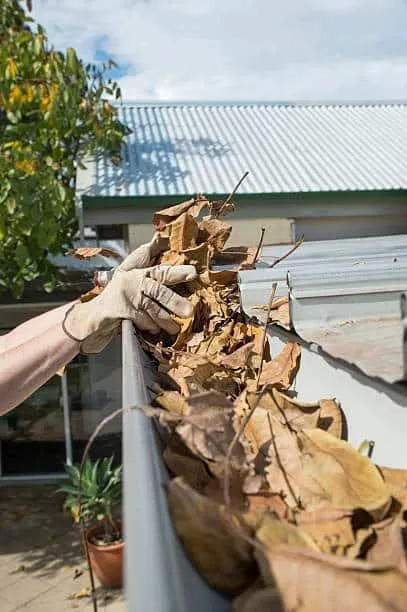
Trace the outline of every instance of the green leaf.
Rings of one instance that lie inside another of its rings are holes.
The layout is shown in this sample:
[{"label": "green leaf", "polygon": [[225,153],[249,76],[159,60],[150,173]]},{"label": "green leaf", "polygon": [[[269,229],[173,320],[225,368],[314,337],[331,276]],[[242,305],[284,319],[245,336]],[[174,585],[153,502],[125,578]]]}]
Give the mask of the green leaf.
[{"label": "green leaf", "polygon": [[0,216],[0,240],[3,240],[6,234],[6,227],[4,219]]},{"label": "green leaf", "polygon": [[16,200],[14,196],[10,196],[6,201],[6,207],[9,214],[11,215],[15,212],[16,206]]}]

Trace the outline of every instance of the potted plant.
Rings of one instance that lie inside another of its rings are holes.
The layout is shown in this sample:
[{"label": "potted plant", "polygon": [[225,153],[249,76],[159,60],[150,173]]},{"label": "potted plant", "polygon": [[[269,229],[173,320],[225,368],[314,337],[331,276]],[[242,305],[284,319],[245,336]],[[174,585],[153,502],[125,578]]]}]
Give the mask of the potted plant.
[{"label": "potted plant", "polygon": [[82,482],[80,491],[80,467],[76,465],[66,467],[68,481],[58,489],[67,495],[64,506],[71,514],[75,522],[84,524],[90,562],[95,574],[103,586],[110,587],[121,587],[123,582],[123,551],[124,545],[120,518],[118,518],[122,495],[122,485],[121,480],[122,466],[113,467],[113,457],[99,459],[93,463],[88,457],[83,467]]}]

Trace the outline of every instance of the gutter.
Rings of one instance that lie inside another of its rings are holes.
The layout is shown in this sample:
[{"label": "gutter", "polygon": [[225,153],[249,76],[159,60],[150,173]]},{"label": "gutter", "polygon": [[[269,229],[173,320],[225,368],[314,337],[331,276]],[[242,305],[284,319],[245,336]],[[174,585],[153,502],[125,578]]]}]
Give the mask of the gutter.
[{"label": "gutter", "polygon": [[[125,577],[127,608],[129,612],[145,612],[150,609],[156,612],[229,612],[231,608],[229,601],[211,588],[196,570],[187,557],[176,535],[168,509],[165,489],[169,478],[161,457],[152,421],[139,411],[124,412],[123,421],[124,503],[124,526],[126,546],[125,567]],[[147,387],[149,380],[154,378],[154,370],[138,344],[131,321],[122,321],[122,334],[123,408],[139,405],[145,405],[150,402]]]}]

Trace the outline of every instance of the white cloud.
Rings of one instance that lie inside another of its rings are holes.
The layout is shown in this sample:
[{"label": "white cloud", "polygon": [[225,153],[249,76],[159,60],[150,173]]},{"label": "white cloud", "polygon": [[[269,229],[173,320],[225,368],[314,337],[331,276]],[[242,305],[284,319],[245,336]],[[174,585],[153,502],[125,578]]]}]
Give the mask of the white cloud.
[{"label": "white cloud", "polygon": [[120,80],[126,99],[200,99],[225,100],[368,99],[407,98],[407,43],[405,37],[407,6],[404,0],[255,0],[250,3],[240,0],[100,0],[35,0],[34,15],[46,28],[55,47],[74,46],[85,59],[90,59],[103,38],[104,51],[129,66],[127,75]]}]

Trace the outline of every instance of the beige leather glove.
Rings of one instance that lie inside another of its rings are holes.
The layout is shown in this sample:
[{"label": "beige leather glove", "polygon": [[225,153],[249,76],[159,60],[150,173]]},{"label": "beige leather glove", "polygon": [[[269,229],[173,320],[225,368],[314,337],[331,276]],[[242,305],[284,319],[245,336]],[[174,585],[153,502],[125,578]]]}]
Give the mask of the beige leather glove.
[{"label": "beige leather glove", "polygon": [[133,269],[147,268],[152,265],[156,256],[165,250],[168,246],[169,239],[161,236],[157,231],[154,235],[151,241],[139,247],[127,256],[118,268],[106,271],[99,271],[95,273],[94,277],[98,285],[105,287],[110,280],[112,279],[113,275],[118,269],[127,271]]},{"label": "beige leather glove", "polygon": [[143,269],[128,269],[130,254],[114,273],[112,279],[101,294],[89,302],[74,304],[65,317],[63,328],[67,335],[81,344],[81,352],[86,353],[98,353],[107,345],[119,329],[121,320],[126,319],[132,320],[138,328],[154,333],[164,330],[170,334],[177,334],[179,327],[170,314],[172,313],[184,319],[192,314],[191,303],[167,287],[192,280],[196,277],[196,269],[189,265],[173,266],[161,265]]}]

